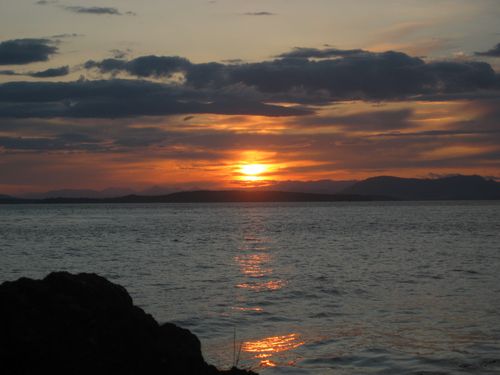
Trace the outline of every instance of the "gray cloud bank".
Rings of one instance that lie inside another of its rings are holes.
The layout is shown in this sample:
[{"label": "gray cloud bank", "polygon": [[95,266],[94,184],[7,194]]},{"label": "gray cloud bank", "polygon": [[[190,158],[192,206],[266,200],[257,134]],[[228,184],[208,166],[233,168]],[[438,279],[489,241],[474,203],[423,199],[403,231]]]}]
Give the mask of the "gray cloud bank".
[{"label": "gray cloud bank", "polygon": [[[486,94],[500,96],[500,77],[488,63],[473,61],[427,61],[399,52],[390,51],[378,53],[356,49],[352,50],[297,48],[272,60],[252,63],[194,63],[184,57],[174,56],[143,56],[133,59],[110,58],[99,61],[90,60],[83,64],[84,69],[97,71],[104,76],[102,80],[67,82],[12,82],[0,85],[0,117],[43,117],[121,118],[139,116],[159,116],[206,113],[275,116],[291,116],[306,115],[314,112],[314,106],[328,104],[337,101],[363,100],[368,101],[430,100],[465,96],[471,100]],[[69,73],[69,67],[60,67],[26,74],[33,77],[46,78],[63,76]],[[47,45],[46,41],[28,39],[25,45]],[[117,79],[120,74],[140,78],[136,79]],[[15,71],[3,71],[3,74],[18,75]],[[406,117],[405,112],[392,115]],[[154,78],[165,82],[148,81]],[[292,103],[285,106],[283,102]]]},{"label": "gray cloud bank", "polygon": [[500,44],[499,42],[496,46],[491,49],[487,51],[481,52],[476,52],[475,54],[476,56],[495,57],[500,57]]},{"label": "gray cloud bank", "polygon": [[45,70],[33,72],[18,72],[11,70],[0,70],[0,75],[15,76],[29,76],[35,78],[51,78],[64,76],[68,75],[70,71],[69,66],[64,66],[56,68],[50,68]]},{"label": "gray cloud bank", "polygon": [[71,12],[82,14],[105,15],[115,15],[119,16],[124,15],[137,15],[133,12],[128,11],[123,13],[116,8],[112,7],[98,7],[92,6],[94,7],[78,6],[60,6],[64,9]]},{"label": "gray cloud bank", "polygon": [[42,118],[62,117],[83,118],[121,118],[141,116],[164,116],[178,114],[206,113],[219,114],[251,114],[267,116],[288,116],[306,114],[311,112],[304,109],[267,104],[249,99],[208,91],[193,90],[160,83],[137,80],[127,80],[111,79],[107,80],[67,82],[11,82],[0,85],[0,117],[21,118],[37,117]]},{"label": "gray cloud bank", "polygon": [[63,67],[54,68],[50,68],[42,71],[34,72],[30,73],[29,76],[39,78],[49,78],[65,76],[69,74],[69,66],[61,66]]},{"label": "gray cloud bank", "polygon": [[247,12],[243,14],[246,16],[271,16],[276,15],[275,13],[264,11],[260,11],[256,12]]},{"label": "gray cloud bank", "polygon": [[273,60],[254,63],[238,64],[224,64],[215,62],[195,64],[184,58],[176,56],[145,56],[130,60],[110,59],[99,61],[89,61],[84,65],[88,69],[96,69],[102,73],[124,73],[143,78],[169,78],[176,74],[182,75],[186,86],[197,88],[207,88],[218,89],[238,85],[254,90],[264,95],[278,97],[283,100],[308,102],[320,99],[328,101],[345,100],[405,100],[416,96],[453,94],[486,90],[498,90],[500,86],[499,76],[488,63],[472,61],[438,61],[426,62],[422,59],[399,52],[390,51],[381,53],[369,52],[360,50],[314,49],[295,49]]},{"label": "gray cloud bank", "polygon": [[100,15],[111,15],[120,16],[125,15],[134,16],[137,14],[131,11],[123,12],[114,7],[87,6],[71,5],[67,5],[59,4],[59,1],[55,0],[40,0],[34,3],[42,6],[49,5],[53,5],[70,12],[81,14]]},{"label": "gray cloud bank", "polygon": [[[500,97],[500,77],[488,63],[473,61],[427,61],[395,51],[377,53],[356,49],[352,50],[297,48],[272,60],[253,63],[194,63],[180,56],[142,56],[134,59],[112,58],[96,61],[90,60],[83,64],[84,69],[96,71],[103,75],[101,80],[68,82],[12,82],[0,85],[0,117],[24,118],[41,117],[122,118],[140,116],[160,116],[207,113],[218,114],[239,114],[273,116],[295,116],[311,114],[316,106],[342,101],[360,100],[375,101],[435,100],[441,98],[474,99],[486,95]],[[28,74],[33,77],[44,78],[63,76],[69,73],[68,66]],[[405,112],[392,113],[392,116],[404,118],[409,115]],[[119,74],[136,77],[140,79],[117,79]],[[16,75],[14,71],[3,71],[3,74]],[[148,78],[164,80],[160,82],[149,81]]]},{"label": "gray cloud bank", "polygon": [[17,39],[0,42],[0,65],[20,65],[38,62],[47,61],[51,55],[57,53],[58,49],[50,39],[31,39]]}]

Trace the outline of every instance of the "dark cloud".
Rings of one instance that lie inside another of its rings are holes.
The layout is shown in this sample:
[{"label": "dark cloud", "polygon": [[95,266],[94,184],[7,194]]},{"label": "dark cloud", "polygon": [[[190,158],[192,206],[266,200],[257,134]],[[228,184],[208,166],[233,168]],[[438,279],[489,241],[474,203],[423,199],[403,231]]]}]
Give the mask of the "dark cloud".
[{"label": "dark cloud", "polygon": [[40,0],[35,2],[36,5],[49,5],[58,3],[58,1],[56,0]]},{"label": "dark cloud", "polygon": [[244,60],[242,59],[227,59],[225,60],[221,60],[225,63],[232,64],[239,64],[244,63]]},{"label": "dark cloud", "polygon": [[115,59],[123,59],[129,55],[132,51],[131,49],[122,50],[120,49],[113,49],[109,51]]},{"label": "dark cloud", "polygon": [[61,66],[63,67],[54,68],[50,68],[42,71],[29,73],[29,76],[37,78],[50,78],[64,76],[69,74],[69,66]]},{"label": "dark cloud", "polygon": [[477,56],[496,57],[500,57],[500,44],[499,42],[496,46],[491,49],[487,51],[481,52],[476,52],[475,55]]},{"label": "dark cloud", "polygon": [[320,49],[312,48],[296,47],[291,51],[278,55],[278,57],[283,58],[303,58],[307,59],[312,58],[323,58],[342,57],[355,56],[365,54],[369,54],[369,52],[360,49],[344,50],[333,48]]},{"label": "dark cloud", "polygon": [[117,73],[121,71],[139,77],[168,77],[176,73],[183,72],[187,70],[192,65],[189,60],[176,56],[157,56],[151,55],[149,56],[143,56],[129,61],[113,58],[103,60],[99,62],[91,60],[86,62],[83,66],[87,69],[97,68],[104,73]]},{"label": "dark cloud", "polygon": [[18,39],[14,40],[9,40],[0,42],[0,65],[19,65],[32,63],[34,62],[47,61],[51,55],[57,53],[58,49],[50,39]]},{"label": "dark cloud", "polygon": [[131,11],[121,12],[115,7],[84,6],[58,5],[60,1],[54,0],[40,0],[34,4],[41,5],[54,5],[67,11],[80,14],[105,15],[114,15],[121,16],[123,15],[134,16],[138,15],[136,13]]},{"label": "dark cloud", "polygon": [[401,109],[399,110],[375,111],[357,113],[348,115],[336,116],[309,116],[298,119],[293,123],[297,126],[321,126],[333,126],[341,128],[347,131],[379,131],[410,128],[413,125],[412,120],[413,111],[410,109]]},{"label": "dark cloud", "polygon": [[57,77],[64,76],[69,74],[69,66],[63,66],[56,68],[50,68],[42,71],[34,72],[26,72],[24,73],[11,70],[0,70],[0,75],[17,76],[29,76],[35,78],[52,78]]},{"label": "dark cloud", "polygon": [[276,15],[275,13],[264,11],[259,11],[257,12],[248,12],[244,13],[244,15],[249,16],[271,16]]},{"label": "dark cloud", "polygon": [[166,84],[134,80],[113,80],[62,82],[11,82],[0,85],[0,117],[21,118],[29,118],[34,117],[43,118],[60,117],[83,118],[122,118],[142,116],[162,116],[178,114],[210,113],[215,114],[247,114],[269,116],[288,116],[309,114],[311,112],[300,108],[289,107],[267,104],[261,102],[196,90],[190,90]]},{"label": "dark cloud", "polygon": [[[437,61],[430,62],[399,52],[392,51],[380,53],[368,52],[360,50],[339,50],[330,48],[325,50],[305,49],[294,50],[275,60],[253,63],[224,64],[215,62],[196,64],[178,56],[146,56],[127,61],[115,59],[108,59],[98,62],[90,61],[85,64],[85,68],[97,68],[103,73],[117,73],[121,71],[140,77],[169,77],[176,73],[182,74],[185,79],[185,86],[200,89],[206,88],[217,89],[238,86],[251,89],[260,94],[262,99],[316,104],[342,100],[403,100],[412,99],[417,96],[447,95],[488,90],[500,90],[500,79],[489,64],[483,62]],[[310,61],[308,57],[324,57],[318,61]]]},{"label": "dark cloud", "polygon": [[[126,155],[135,162],[158,158],[173,160],[227,160],[227,153],[236,150],[253,150],[268,151],[277,155],[271,162],[291,161],[296,160],[301,162],[299,167],[290,166],[283,170],[284,175],[293,172],[307,173],[346,169],[370,171],[376,173],[390,169],[433,168],[476,167],[482,163],[486,165],[500,165],[500,135],[498,101],[481,101],[462,105],[457,109],[467,114],[469,107],[481,112],[474,120],[447,124],[445,129],[437,127],[433,130],[419,130],[403,133],[393,132],[361,136],[349,131],[359,129],[355,121],[363,122],[373,116],[378,117],[379,125],[368,130],[391,130],[391,126],[383,126],[384,119],[402,124],[403,128],[414,119],[409,110],[393,110],[366,112],[359,114],[336,116],[336,121],[345,124],[342,132],[280,133],[261,133],[253,131],[240,131],[214,129],[209,126],[194,131],[189,127],[173,130],[163,122],[157,124],[140,119],[141,127],[136,126],[137,121],[126,119],[94,119],[90,121],[83,119],[0,119],[0,128],[6,131],[15,131],[18,137],[0,137],[0,146],[11,153],[22,152],[94,152]],[[473,149],[473,153],[462,153],[454,150]],[[34,137],[34,132],[40,135]]]},{"label": "dark cloud", "polygon": [[19,75],[21,75],[16,72],[17,71],[9,70],[0,70],[0,75],[14,76]]},{"label": "dark cloud", "polygon": [[427,63],[420,59],[396,52],[385,52],[351,56],[331,60],[311,61],[299,59],[285,59],[252,64],[246,64],[231,68],[228,79],[256,87],[259,91],[272,93],[289,92],[295,89],[303,89],[306,93],[321,91],[327,92],[332,100],[399,100],[418,95],[433,93],[449,93],[471,91],[480,89],[495,88],[497,77],[490,65],[480,62],[437,62]]},{"label": "dark cloud", "polygon": [[154,127],[142,127],[140,128],[128,128],[121,131],[114,140],[114,144],[119,146],[132,147],[145,147],[161,143],[169,138],[169,133],[161,129]]},{"label": "dark cloud", "polygon": [[91,142],[83,138],[77,139],[72,139],[64,136],[51,138],[39,137],[0,137],[0,147],[9,150],[32,151],[52,151],[67,150],[76,151],[80,150],[91,151],[97,151],[104,148],[97,143]]},{"label": "dark cloud", "polygon": [[116,8],[110,7],[95,7],[73,6],[64,6],[64,9],[72,12],[79,13],[93,14],[102,15],[121,15],[120,11]]},{"label": "dark cloud", "polygon": [[[305,107],[349,100],[384,101],[418,100],[419,98],[477,96],[499,92],[500,80],[489,64],[482,62],[433,61],[429,62],[397,52],[376,53],[358,50],[334,50],[330,48],[323,51],[328,58],[309,60],[306,56],[318,56],[318,50],[301,51],[302,57],[285,57],[263,62],[234,64],[213,62],[197,64],[178,56],[144,56],[129,60],[113,58],[97,61],[87,61],[83,67],[114,75],[123,73],[142,78],[176,78],[168,84],[143,80],[105,79],[92,81],[60,82],[13,82],[0,85],[0,116],[14,118],[49,117],[92,118],[125,118],[141,116],[155,116],[207,114],[282,116],[310,115],[314,111]],[[378,111],[345,116],[303,117],[303,125],[330,126],[359,131],[386,131],[411,127],[411,110]],[[32,73],[21,73],[41,78],[60,76],[70,73],[68,66]],[[6,70],[4,74],[14,75],[22,74]]]},{"label": "dark cloud", "polygon": [[56,39],[73,38],[85,36],[83,34],[73,33],[64,33],[62,34],[58,34],[50,36],[50,38]]},{"label": "dark cloud", "polygon": [[415,132],[398,132],[384,133],[373,135],[373,137],[389,137],[402,138],[425,137],[440,137],[461,136],[484,135],[500,134],[500,129],[496,130],[472,130],[462,130],[458,129],[456,130],[435,130]]},{"label": "dark cloud", "polygon": [[[14,119],[4,120],[0,119],[0,127],[5,131],[16,131],[17,137],[0,137],[0,148],[11,150],[44,151],[71,150],[79,151],[83,150],[105,152],[103,151],[114,152],[119,151],[125,148],[135,148],[146,147],[164,142],[168,137],[173,139],[177,134],[152,126],[136,127],[126,121],[121,120],[94,120],[90,123],[86,121],[76,120],[57,121],[38,119]],[[37,136],[33,136],[34,132]]]},{"label": "dark cloud", "polygon": [[124,13],[120,12],[117,8],[111,7],[98,7],[94,6],[90,7],[82,6],[62,6],[62,8],[68,11],[81,14],[105,15],[137,15],[133,12],[128,11]]}]

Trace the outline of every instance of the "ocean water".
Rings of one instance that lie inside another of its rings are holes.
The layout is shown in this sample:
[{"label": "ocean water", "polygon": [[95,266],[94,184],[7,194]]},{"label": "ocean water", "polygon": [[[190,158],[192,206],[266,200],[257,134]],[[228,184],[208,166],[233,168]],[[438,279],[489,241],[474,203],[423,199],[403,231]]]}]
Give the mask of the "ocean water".
[{"label": "ocean water", "polygon": [[201,340],[205,358],[221,368],[234,364],[268,374],[500,374],[500,204],[495,202],[387,202],[383,203],[248,204],[94,205],[0,205],[0,282],[25,276],[41,278],[51,271],[96,272],[127,288],[135,302],[161,322],[170,321],[192,330]]}]

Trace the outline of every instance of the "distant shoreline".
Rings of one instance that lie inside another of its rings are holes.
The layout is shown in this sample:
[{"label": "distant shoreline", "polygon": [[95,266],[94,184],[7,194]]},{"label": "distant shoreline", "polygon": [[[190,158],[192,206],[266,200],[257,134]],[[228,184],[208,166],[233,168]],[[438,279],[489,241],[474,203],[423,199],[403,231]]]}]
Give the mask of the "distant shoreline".
[{"label": "distant shoreline", "polygon": [[458,201],[500,201],[498,198],[456,198],[456,197],[433,199],[426,198],[418,199],[400,199],[388,196],[374,195],[342,194],[326,194],[304,193],[273,191],[207,191],[194,191],[178,192],[166,195],[154,196],[131,195],[113,198],[59,198],[27,199],[11,197],[4,197],[0,198],[0,205],[15,204],[13,205],[32,204],[38,205],[51,204],[138,204],[157,203],[168,204],[191,203],[287,203],[356,202],[415,202]]},{"label": "distant shoreline", "polygon": [[239,191],[235,190],[219,191],[201,190],[203,191],[194,191],[178,192],[166,195],[154,196],[131,195],[113,198],[61,198],[27,199],[11,197],[0,199],[0,204],[68,204],[91,203],[101,204],[124,203],[249,203],[253,202],[257,203],[276,202],[359,202],[382,201],[395,201],[396,199],[384,196],[377,196],[350,194],[326,194],[302,193],[275,191]]},{"label": "distant shoreline", "polygon": [[[312,182],[303,182],[293,188],[284,186],[266,190],[258,189],[224,190],[203,190],[199,189],[173,192],[158,192],[154,194],[117,191],[112,196],[109,191],[75,190],[64,190],[48,192],[41,196],[13,196],[0,194],[0,204],[24,204],[119,203],[194,203],[255,202],[345,202],[390,201],[487,201],[500,200],[500,183],[477,175],[469,176],[458,175],[434,179],[416,179],[385,176],[380,176],[353,183],[352,185],[339,187],[335,181],[327,180]],[[328,188],[334,191],[324,191]],[[105,193],[105,196],[95,195]]]}]

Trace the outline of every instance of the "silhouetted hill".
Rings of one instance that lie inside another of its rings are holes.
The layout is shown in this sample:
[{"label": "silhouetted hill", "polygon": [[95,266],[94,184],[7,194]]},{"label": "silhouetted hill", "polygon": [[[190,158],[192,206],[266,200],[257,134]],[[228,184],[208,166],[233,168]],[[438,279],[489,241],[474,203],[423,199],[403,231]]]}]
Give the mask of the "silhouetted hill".
[{"label": "silhouetted hill", "polygon": [[413,179],[384,176],[372,178],[359,182],[348,188],[342,191],[342,193],[349,194],[372,195],[386,195],[401,200],[485,200],[500,199],[500,184],[494,181],[486,179],[480,176],[454,176],[435,179]]},{"label": "silhouetted hill", "polygon": [[[0,203],[6,204],[11,203],[190,203],[245,202],[327,202],[350,201],[403,200],[493,200],[500,199],[500,183],[477,176],[456,176],[434,179],[414,179],[384,176],[370,178],[356,183],[335,194],[327,194],[291,191],[263,190],[203,190],[176,192],[170,194],[156,195],[140,195],[132,194],[119,197],[65,197],[61,196],[41,199],[24,199],[0,195]],[[332,181],[326,180],[313,182],[304,182],[304,188],[333,188]],[[299,189],[301,184],[297,182],[284,182],[282,186],[287,186],[292,189]],[[349,185],[350,181],[345,181],[341,182]]]},{"label": "silhouetted hill", "polygon": [[[113,187],[102,190],[82,189],[64,189],[52,190],[44,192],[30,192],[17,195],[16,198],[31,199],[76,198],[81,199],[87,198],[99,199],[123,197],[128,195],[151,196],[162,196],[184,191],[207,190],[207,188],[202,188],[194,186],[183,187],[175,186],[153,186],[143,190],[135,190],[128,188],[119,188]],[[316,180],[318,181],[281,181],[273,182],[269,185],[255,190],[294,192],[322,194],[338,194],[344,189],[356,183],[357,181]],[[13,197],[5,197],[11,199]]]},{"label": "silhouetted hill", "polygon": [[263,188],[260,190],[267,190],[291,192],[313,193],[318,194],[337,194],[341,192],[345,189],[353,185],[359,181],[353,180],[340,181],[330,180],[318,180],[314,181],[280,181],[272,183],[271,185]]},{"label": "silhouetted hill", "polygon": [[141,196],[123,197],[127,199],[133,199],[141,201],[157,201],[175,203],[191,202],[195,203],[212,202],[292,202],[337,201],[368,201],[387,198],[344,194],[318,194],[275,191],[242,191],[238,190],[222,191],[201,190],[201,191],[180,192],[174,193],[161,197],[149,197]]},{"label": "silhouetted hill", "polygon": [[35,200],[36,199],[20,199],[14,198],[10,199],[0,200],[0,203],[206,203],[229,202],[324,202],[347,201],[359,201],[392,200],[383,196],[364,196],[349,194],[318,194],[272,191],[243,191],[239,190],[223,191],[217,191],[204,190],[198,191],[179,192],[160,196],[131,195],[115,198],[51,198]]},{"label": "silhouetted hill", "polygon": [[137,193],[137,195],[158,196],[163,195],[167,195],[176,192],[184,190],[189,190],[187,189],[181,189],[170,187],[156,186],[154,186],[147,189],[141,191]]},{"label": "silhouetted hill", "polygon": [[124,188],[108,188],[103,190],[77,189],[66,189],[54,190],[45,192],[37,193],[27,193],[20,196],[20,198],[33,199],[60,198],[110,198],[123,196],[135,193],[132,189]]},{"label": "silhouetted hill", "polygon": [[0,194],[0,203],[13,202],[20,201],[23,199],[21,199],[7,195],[4,195]]}]

